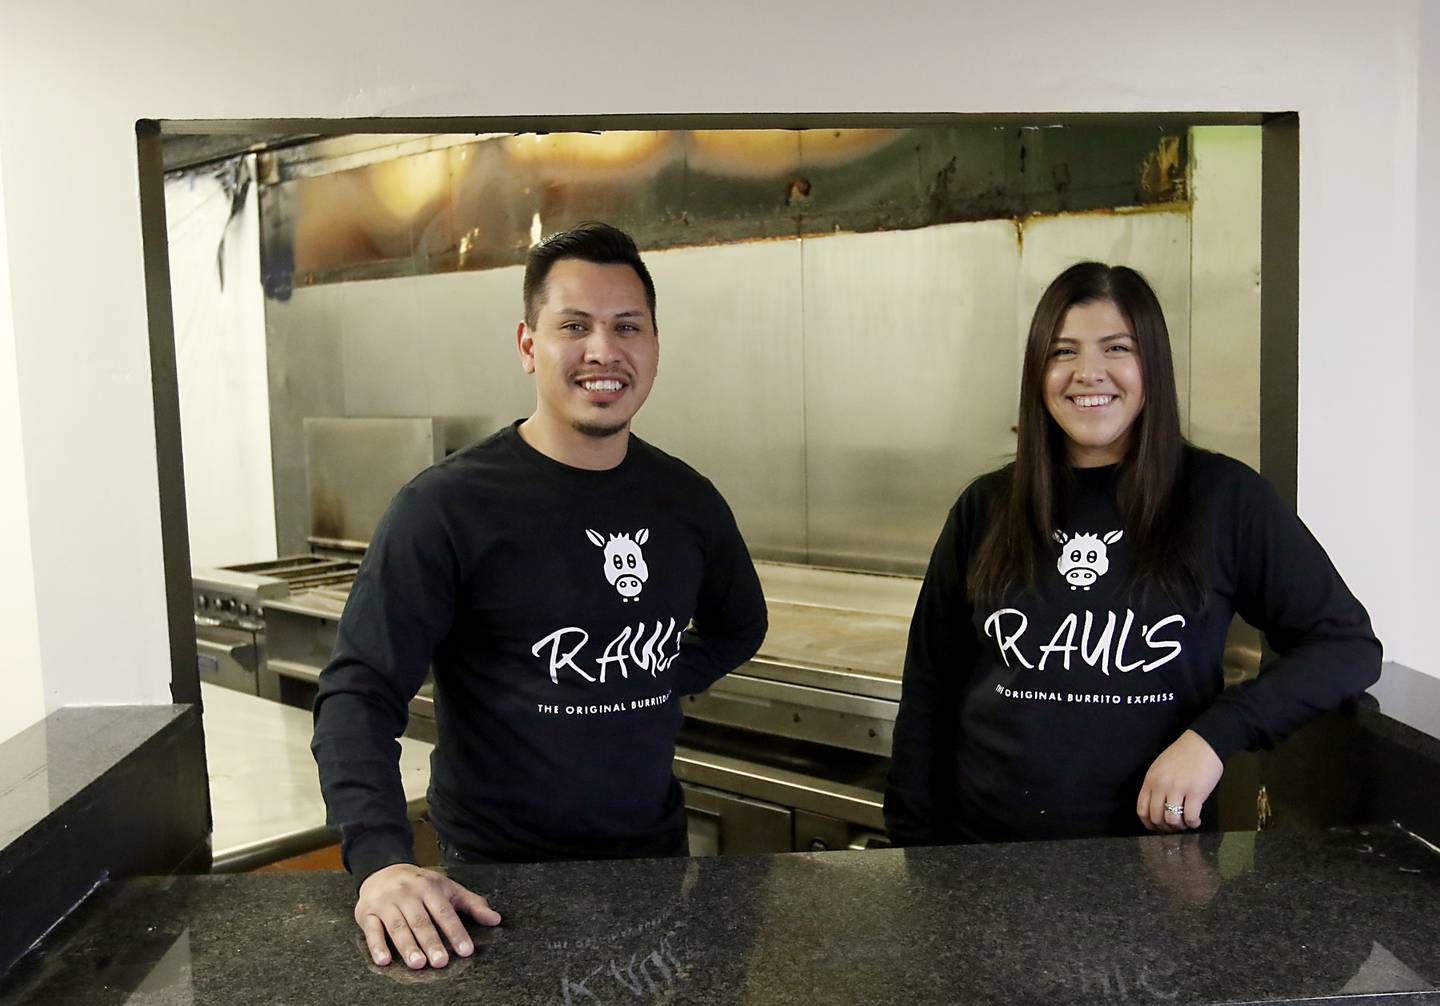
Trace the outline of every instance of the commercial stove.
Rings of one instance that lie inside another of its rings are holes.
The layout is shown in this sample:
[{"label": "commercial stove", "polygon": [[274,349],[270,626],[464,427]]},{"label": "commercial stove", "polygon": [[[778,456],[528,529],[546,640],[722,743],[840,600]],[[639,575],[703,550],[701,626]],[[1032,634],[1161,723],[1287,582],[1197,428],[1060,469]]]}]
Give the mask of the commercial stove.
[{"label": "commercial stove", "polygon": [[[328,661],[339,615],[373,531],[391,498],[405,483],[460,444],[476,438],[484,423],[479,417],[347,418],[310,417],[303,420],[307,500],[306,542],[311,553],[199,571],[192,573],[201,679],[307,709],[312,705],[318,673]],[[434,741],[434,728],[428,683],[412,708],[414,737]]]},{"label": "commercial stove", "polygon": [[675,772],[686,788],[693,850],[723,852],[816,851],[839,848],[861,849],[884,845],[883,797],[909,621],[919,589],[918,579],[757,562],[769,613],[769,632],[757,655],[702,693],[684,698],[686,721],[677,750]]},{"label": "commercial stove", "polygon": [[703,694],[687,697],[687,716],[888,758],[900,693],[900,678],[911,616],[921,583],[918,579],[757,562],[769,614],[769,631],[757,655]]},{"label": "commercial stove", "polygon": [[[353,582],[353,575],[345,580],[315,586],[264,602],[267,631],[266,659],[261,670],[262,693],[288,704],[308,708],[313,704],[320,674],[334,650],[339,622]],[[433,743],[436,739],[432,678],[428,676],[411,702],[405,736]]]},{"label": "commercial stove", "polygon": [[267,640],[265,602],[286,598],[293,592],[351,582],[359,565],[357,559],[298,554],[277,559],[193,571],[192,590],[200,680],[255,695],[278,699],[278,694],[266,694],[263,684]]}]

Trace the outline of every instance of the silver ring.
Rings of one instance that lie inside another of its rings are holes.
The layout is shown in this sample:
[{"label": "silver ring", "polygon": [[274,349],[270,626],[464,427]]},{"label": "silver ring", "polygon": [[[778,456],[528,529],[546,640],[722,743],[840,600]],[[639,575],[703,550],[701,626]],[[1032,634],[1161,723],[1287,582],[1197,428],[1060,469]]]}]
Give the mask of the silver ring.
[{"label": "silver ring", "polygon": [[1179,804],[1174,804],[1167,802],[1164,803],[1164,808],[1167,813],[1173,813],[1179,815],[1183,815],[1184,807],[1183,802]]}]

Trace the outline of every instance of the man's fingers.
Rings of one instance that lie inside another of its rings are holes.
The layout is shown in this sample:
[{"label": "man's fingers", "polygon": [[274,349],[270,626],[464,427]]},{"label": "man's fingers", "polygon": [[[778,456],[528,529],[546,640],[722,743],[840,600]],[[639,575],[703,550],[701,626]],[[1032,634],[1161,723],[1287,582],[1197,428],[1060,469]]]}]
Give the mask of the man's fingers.
[{"label": "man's fingers", "polygon": [[390,954],[386,939],[384,925],[377,916],[371,914],[363,917],[360,924],[372,959],[377,966],[387,966],[390,962]]},{"label": "man's fingers", "polygon": [[412,969],[422,969],[425,965],[426,959],[413,936],[410,925],[398,906],[391,906],[383,920],[384,926],[402,960]]},{"label": "man's fingers", "polygon": [[374,872],[361,884],[354,917],[364,932],[372,958],[378,964],[387,964],[393,955],[385,946],[385,934],[389,936],[400,959],[411,969],[421,969],[428,965],[441,969],[450,962],[451,951],[465,957],[474,952],[474,944],[456,910],[469,910],[482,924],[495,925],[501,920],[484,900],[440,874],[408,864],[395,864]]},{"label": "man's fingers", "polygon": [[491,926],[498,925],[501,921],[501,915],[489,906],[485,898],[457,884],[457,890],[452,893],[452,901],[460,908],[482,925]]},{"label": "man's fingers", "polygon": [[423,967],[427,960],[435,968],[445,967],[448,962],[448,954],[441,939],[440,935],[431,918],[425,902],[416,900],[405,905],[405,917],[417,943],[424,956],[419,965]]},{"label": "man's fingers", "polygon": [[462,921],[442,892],[434,891],[426,899],[426,906],[435,924],[453,949],[461,956],[469,956],[473,951],[473,945]]}]

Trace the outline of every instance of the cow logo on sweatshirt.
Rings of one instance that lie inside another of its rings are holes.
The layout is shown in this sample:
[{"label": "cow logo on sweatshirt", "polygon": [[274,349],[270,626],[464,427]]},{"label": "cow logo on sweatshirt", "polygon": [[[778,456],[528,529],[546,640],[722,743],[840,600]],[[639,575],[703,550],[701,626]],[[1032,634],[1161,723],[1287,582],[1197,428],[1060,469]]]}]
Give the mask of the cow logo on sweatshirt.
[{"label": "cow logo on sweatshirt", "polygon": [[1057,564],[1058,571],[1070,585],[1072,590],[1088,590],[1109,570],[1108,546],[1120,540],[1124,534],[1122,530],[1112,530],[1102,536],[1086,533],[1070,536],[1061,531],[1054,532],[1054,539],[1061,544],[1062,548]]},{"label": "cow logo on sweatshirt", "polygon": [[611,534],[608,540],[597,531],[586,529],[586,535],[593,544],[603,550],[604,573],[607,580],[616,589],[624,603],[637,600],[648,577],[648,570],[641,547],[649,538],[648,528],[641,528],[632,538],[629,533]]}]

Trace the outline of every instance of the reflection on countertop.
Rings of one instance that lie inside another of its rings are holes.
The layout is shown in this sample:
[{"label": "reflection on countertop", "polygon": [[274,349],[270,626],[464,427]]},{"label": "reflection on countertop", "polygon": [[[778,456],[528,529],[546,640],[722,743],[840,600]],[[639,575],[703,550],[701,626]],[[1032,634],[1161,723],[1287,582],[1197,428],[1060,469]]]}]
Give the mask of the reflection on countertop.
[{"label": "reflection on countertop", "polygon": [[478,953],[439,972],[370,966],[352,919],[353,885],[341,874],[184,877],[117,882],[99,892],[0,982],[4,1001],[318,1002],[411,1000],[421,989],[427,1002],[892,1002],[1003,1001],[1007,1002],[1291,1000],[1440,990],[1440,855],[1395,828],[1293,833],[1237,833],[904,850],[466,868],[455,876],[488,897],[506,917],[501,928],[477,933]]}]

